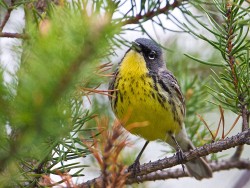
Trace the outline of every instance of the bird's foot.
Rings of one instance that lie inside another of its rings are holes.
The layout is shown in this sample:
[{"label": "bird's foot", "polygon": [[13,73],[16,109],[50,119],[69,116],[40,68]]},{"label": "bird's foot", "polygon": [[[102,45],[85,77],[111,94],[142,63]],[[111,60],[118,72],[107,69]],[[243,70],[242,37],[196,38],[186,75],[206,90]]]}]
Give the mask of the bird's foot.
[{"label": "bird's foot", "polygon": [[135,160],[133,164],[128,167],[128,171],[131,172],[133,178],[134,177],[135,178],[137,173],[141,172],[140,171],[140,164],[139,160]]},{"label": "bird's foot", "polygon": [[177,159],[179,164],[180,163],[182,166],[183,172],[185,172],[185,167],[183,163],[184,157],[184,153],[180,147],[179,147],[176,153]]}]

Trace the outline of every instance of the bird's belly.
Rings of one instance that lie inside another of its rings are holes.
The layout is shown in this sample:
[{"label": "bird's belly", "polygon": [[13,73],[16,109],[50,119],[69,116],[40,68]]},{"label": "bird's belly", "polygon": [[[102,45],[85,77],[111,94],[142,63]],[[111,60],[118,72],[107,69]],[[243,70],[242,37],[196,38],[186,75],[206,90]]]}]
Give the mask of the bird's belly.
[{"label": "bird's belly", "polygon": [[[127,82],[120,86],[120,88],[118,84],[117,106],[116,111],[117,117],[121,120],[124,127],[126,129],[133,134],[138,135],[149,141],[159,139],[166,140],[169,134],[169,133],[174,134],[178,133],[180,131],[181,127],[174,117],[171,106],[168,102],[168,96],[162,91],[157,91],[153,90],[151,80],[141,82],[137,80],[137,82]],[[165,101],[160,99],[161,95],[165,95]]]}]

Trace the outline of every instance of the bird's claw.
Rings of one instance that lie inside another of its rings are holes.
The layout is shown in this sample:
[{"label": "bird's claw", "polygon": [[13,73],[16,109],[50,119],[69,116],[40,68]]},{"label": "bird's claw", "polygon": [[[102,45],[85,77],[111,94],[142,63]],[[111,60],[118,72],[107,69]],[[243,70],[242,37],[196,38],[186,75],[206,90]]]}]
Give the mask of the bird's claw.
[{"label": "bird's claw", "polygon": [[140,172],[140,162],[136,160],[135,162],[134,160],[134,163],[128,167],[128,171],[131,172],[133,177],[136,177],[136,174]]},{"label": "bird's claw", "polygon": [[180,163],[182,165],[183,173],[185,171],[185,167],[183,163],[184,158],[184,154],[182,150],[179,148],[176,153],[177,159],[179,164]]}]

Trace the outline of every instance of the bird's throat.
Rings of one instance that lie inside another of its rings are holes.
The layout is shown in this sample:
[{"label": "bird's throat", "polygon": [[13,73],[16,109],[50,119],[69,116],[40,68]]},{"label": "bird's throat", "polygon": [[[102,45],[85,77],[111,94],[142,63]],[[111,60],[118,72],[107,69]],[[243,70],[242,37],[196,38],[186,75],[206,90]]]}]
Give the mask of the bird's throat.
[{"label": "bird's throat", "polygon": [[133,50],[130,50],[125,56],[122,61],[121,64],[120,71],[120,75],[122,76],[139,77],[142,75],[146,75],[148,72],[148,70],[146,66],[146,63],[143,56],[138,52]]}]

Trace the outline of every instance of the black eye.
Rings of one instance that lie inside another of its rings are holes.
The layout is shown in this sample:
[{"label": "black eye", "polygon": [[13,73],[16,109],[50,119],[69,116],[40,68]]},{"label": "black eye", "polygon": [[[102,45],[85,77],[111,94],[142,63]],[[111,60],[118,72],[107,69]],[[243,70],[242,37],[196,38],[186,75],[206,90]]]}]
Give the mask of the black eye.
[{"label": "black eye", "polygon": [[148,58],[152,60],[154,60],[156,57],[156,52],[155,51],[151,51],[148,55]]}]

